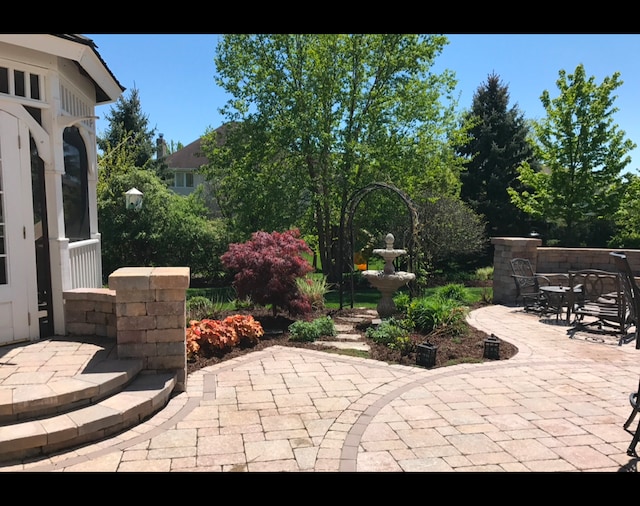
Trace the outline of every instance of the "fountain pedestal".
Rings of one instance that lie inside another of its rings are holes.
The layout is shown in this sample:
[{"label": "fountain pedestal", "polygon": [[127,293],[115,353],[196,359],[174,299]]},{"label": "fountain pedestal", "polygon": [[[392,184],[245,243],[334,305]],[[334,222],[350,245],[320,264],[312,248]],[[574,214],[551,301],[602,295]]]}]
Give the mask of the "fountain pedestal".
[{"label": "fountain pedestal", "polygon": [[396,312],[396,308],[393,298],[394,293],[402,286],[415,279],[415,274],[402,271],[396,271],[393,262],[397,257],[406,254],[406,250],[393,248],[394,237],[391,233],[385,237],[386,249],[374,249],[373,253],[382,257],[385,261],[385,265],[383,271],[375,270],[366,270],[362,272],[363,277],[368,280],[371,285],[378,289],[381,293],[381,298],[377,306],[377,311],[380,318],[386,318],[391,316]]}]

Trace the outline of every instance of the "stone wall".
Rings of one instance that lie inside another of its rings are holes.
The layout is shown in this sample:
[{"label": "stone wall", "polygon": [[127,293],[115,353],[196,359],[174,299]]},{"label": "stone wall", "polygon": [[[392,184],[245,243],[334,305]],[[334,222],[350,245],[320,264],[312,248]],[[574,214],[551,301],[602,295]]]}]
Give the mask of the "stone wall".
[{"label": "stone wall", "polygon": [[614,249],[541,247],[542,240],[533,238],[503,237],[496,237],[491,239],[494,249],[493,302],[500,304],[513,305],[515,301],[516,290],[509,261],[513,258],[528,258],[535,272],[551,277],[552,282],[560,279],[560,274],[565,274],[572,270],[591,269],[597,269],[615,272],[615,268],[609,254],[613,251],[620,251],[625,253],[636,276],[640,276],[640,250],[618,250]]},{"label": "stone wall", "polygon": [[625,253],[632,268],[636,275],[640,274],[640,250],[626,250],[587,248],[570,248],[548,247],[539,247],[537,250],[537,272],[546,273],[568,272],[569,270],[592,269],[598,269],[608,271],[615,271],[613,260],[610,258],[609,253],[613,251],[621,251]]},{"label": "stone wall", "polygon": [[116,338],[116,316],[115,311],[116,295],[113,289],[78,288],[63,292],[65,316],[66,333],[72,335],[93,335]]},{"label": "stone wall", "polygon": [[119,269],[109,276],[109,289],[77,289],[64,292],[67,334],[78,335],[92,334],[116,338],[117,354],[119,358],[137,358],[143,360],[143,369],[154,372],[177,371],[176,391],[183,391],[186,387],[187,366],[186,357],[186,290],[189,285],[189,267],[129,267]]}]

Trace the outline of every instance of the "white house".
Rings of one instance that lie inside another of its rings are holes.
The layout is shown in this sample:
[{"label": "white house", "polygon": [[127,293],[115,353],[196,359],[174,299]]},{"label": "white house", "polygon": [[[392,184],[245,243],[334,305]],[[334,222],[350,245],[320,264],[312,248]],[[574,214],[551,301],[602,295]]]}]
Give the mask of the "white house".
[{"label": "white house", "polygon": [[97,175],[97,151],[95,125],[95,107],[115,102],[125,90],[108,68],[90,39],[76,34],[0,34],[0,344],[37,339],[48,336],[65,334],[63,291],[75,288],[98,288],[102,285],[100,235],[98,229],[96,193]]}]

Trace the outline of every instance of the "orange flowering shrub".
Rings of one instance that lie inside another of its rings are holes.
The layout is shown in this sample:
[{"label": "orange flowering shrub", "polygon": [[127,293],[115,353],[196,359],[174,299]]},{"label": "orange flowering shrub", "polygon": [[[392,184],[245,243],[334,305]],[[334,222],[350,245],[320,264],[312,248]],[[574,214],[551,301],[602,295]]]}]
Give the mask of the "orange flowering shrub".
[{"label": "orange flowering shrub", "polygon": [[261,324],[249,315],[233,315],[221,320],[207,319],[190,321],[190,325],[186,330],[186,341],[187,353],[189,357],[199,353],[211,353],[218,354],[240,344],[255,344],[264,334]]}]

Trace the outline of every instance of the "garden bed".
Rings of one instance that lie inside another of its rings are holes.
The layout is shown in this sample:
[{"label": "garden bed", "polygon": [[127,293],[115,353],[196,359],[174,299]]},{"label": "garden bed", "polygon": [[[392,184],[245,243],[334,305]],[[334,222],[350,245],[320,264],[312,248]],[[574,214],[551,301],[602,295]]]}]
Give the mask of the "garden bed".
[{"label": "garden bed", "polygon": [[[416,351],[404,354],[385,345],[375,343],[366,336],[366,330],[371,323],[370,320],[358,325],[357,329],[370,348],[369,352],[360,352],[320,346],[312,342],[296,342],[289,339],[288,326],[296,320],[285,315],[272,316],[271,312],[266,309],[235,311],[216,316],[221,319],[230,314],[243,314],[252,315],[254,319],[260,322],[266,334],[255,345],[237,346],[225,352],[221,352],[213,356],[196,356],[188,361],[188,373],[193,372],[203,367],[216,364],[255,351],[263,350],[274,345],[295,347],[319,350],[327,352],[361,356],[375,360],[406,365],[416,365]],[[437,347],[436,358],[434,367],[442,367],[464,362],[477,362],[491,360],[484,357],[484,347],[487,334],[470,326],[465,335],[452,337],[446,334],[434,333],[427,335],[412,333],[410,337],[417,345],[426,341]],[[328,315],[337,320],[341,317],[348,317],[362,314],[362,310],[350,309],[316,311],[303,317],[308,321]],[[517,348],[508,342],[501,341],[499,348],[499,360],[509,359],[517,353]]]}]

